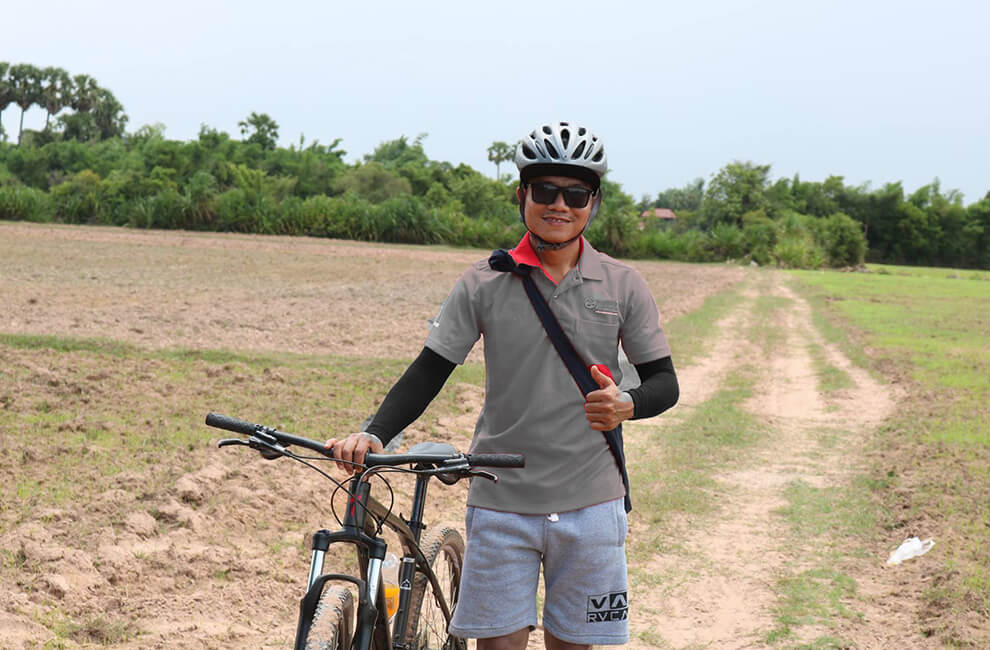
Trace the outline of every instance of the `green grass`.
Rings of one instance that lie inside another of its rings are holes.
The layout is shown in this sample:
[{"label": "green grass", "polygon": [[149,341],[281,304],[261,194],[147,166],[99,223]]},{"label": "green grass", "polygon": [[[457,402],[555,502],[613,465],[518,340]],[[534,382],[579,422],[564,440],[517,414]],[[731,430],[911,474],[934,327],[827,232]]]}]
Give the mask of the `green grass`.
[{"label": "green grass", "polygon": [[883,499],[887,515],[878,517],[877,530],[886,539],[916,534],[936,536],[940,560],[927,590],[920,625],[947,646],[983,644],[990,636],[975,635],[973,626],[957,623],[972,615],[990,630],[990,482],[990,360],[990,272],[886,266],[871,266],[872,273],[793,272],[810,300],[826,338],[842,340],[844,349],[860,349],[861,360],[874,371],[895,379],[906,392],[895,415],[878,433],[868,482]]},{"label": "green grass", "polygon": [[[21,459],[10,501],[2,509],[18,513],[17,519],[0,517],[0,532],[46,507],[60,506],[87,495],[94,480],[127,472],[146,474],[149,491],[176,478],[161,468],[171,466],[172,472],[185,470],[190,462],[164,463],[163,458],[196,454],[225,433],[204,426],[206,412],[215,411],[318,439],[351,433],[376,409],[386,391],[405,369],[409,361],[283,354],[229,354],[224,352],[183,350],[148,350],[96,340],[0,335],[0,352],[7,361],[0,375],[0,426],[7,456]],[[457,391],[447,389],[428,410],[426,421],[459,410]],[[479,363],[459,367],[448,383],[483,383],[484,371]]]},{"label": "green grass", "polygon": [[706,354],[706,346],[715,332],[717,323],[727,315],[729,311],[741,301],[740,290],[738,285],[724,291],[710,296],[700,308],[671,321],[664,326],[669,340],[673,342],[675,347],[675,362],[680,365],[691,365]]},{"label": "green grass", "polygon": [[[857,619],[861,617],[847,604],[856,594],[855,581],[849,576],[839,571],[827,568],[817,568],[779,579],[777,583],[777,591],[780,596],[775,612],[778,625],[764,637],[766,642],[776,644],[793,637],[795,628],[802,626],[815,625],[831,626],[836,619]],[[791,646],[810,648],[849,647],[848,643],[832,637],[821,637],[811,645]]]}]

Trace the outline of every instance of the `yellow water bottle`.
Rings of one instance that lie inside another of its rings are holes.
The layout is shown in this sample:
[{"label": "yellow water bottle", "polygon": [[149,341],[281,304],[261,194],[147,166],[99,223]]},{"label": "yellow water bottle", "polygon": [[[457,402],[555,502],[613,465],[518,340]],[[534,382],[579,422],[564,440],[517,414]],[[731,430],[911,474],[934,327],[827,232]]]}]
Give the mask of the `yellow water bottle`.
[{"label": "yellow water bottle", "polygon": [[397,611],[399,604],[399,596],[398,573],[399,563],[398,559],[394,554],[387,552],[382,565],[382,579],[384,588],[385,600],[385,606],[390,624]]}]

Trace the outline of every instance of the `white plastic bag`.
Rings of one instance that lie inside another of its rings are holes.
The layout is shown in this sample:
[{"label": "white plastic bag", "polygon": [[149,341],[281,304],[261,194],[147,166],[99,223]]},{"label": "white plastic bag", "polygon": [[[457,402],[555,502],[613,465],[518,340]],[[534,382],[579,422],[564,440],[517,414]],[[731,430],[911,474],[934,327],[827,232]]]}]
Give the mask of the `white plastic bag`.
[{"label": "white plastic bag", "polygon": [[934,540],[930,538],[925,540],[921,540],[917,537],[906,538],[897,549],[892,552],[886,563],[890,565],[897,565],[908,559],[922,555],[928,552],[935,544]]}]

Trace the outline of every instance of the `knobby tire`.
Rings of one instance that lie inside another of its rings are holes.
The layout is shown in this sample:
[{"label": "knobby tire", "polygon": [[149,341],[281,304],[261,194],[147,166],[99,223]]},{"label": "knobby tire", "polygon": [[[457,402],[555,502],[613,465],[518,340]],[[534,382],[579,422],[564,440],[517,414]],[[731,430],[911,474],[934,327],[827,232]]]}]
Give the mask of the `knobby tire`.
[{"label": "knobby tire", "polygon": [[350,650],[355,618],[353,596],[347,588],[340,586],[329,586],[324,590],[314,614],[312,624],[304,646],[306,650]]},{"label": "knobby tire", "polygon": [[[412,588],[410,600],[410,614],[406,631],[407,647],[411,650],[466,650],[466,641],[447,635],[447,622],[437,602],[433,586],[425,574],[417,573]],[[435,574],[450,612],[454,611],[458,598],[465,543],[456,529],[446,526],[440,526],[428,533],[420,544],[425,557]]]}]

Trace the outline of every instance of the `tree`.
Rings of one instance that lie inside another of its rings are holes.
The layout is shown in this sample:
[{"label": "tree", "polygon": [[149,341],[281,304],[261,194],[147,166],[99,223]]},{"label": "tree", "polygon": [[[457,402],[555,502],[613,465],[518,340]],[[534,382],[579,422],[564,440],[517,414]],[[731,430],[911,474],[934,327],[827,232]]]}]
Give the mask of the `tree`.
[{"label": "tree", "polygon": [[116,137],[121,137],[124,133],[125,126],[129,118],[123,111],[123,106],[109,90],[99,89],[96,94],[95,102],[92,111],[99,140],[105,140]]},{"label": "tree", "polygon": [[11,67],[9,71],[9,76],[14,95],[13,100],[21,109],[20,122],[18,137],[18,145],[20,143],[23,132],[23,120],[25,111],[31,106],[36,104],[40,105],[41,99],[41,71],[33,65],[27,64],[18,64]]},{"label": "tree", "polygon": [[8,72],[10,68],[10,64],[5,62],[0,62],[0,141],[3,140],[4,133],[2,125],[2,113],[14,100],[14,95],[12,86],[8,76]]},{"label": "tree", "polygon": [[74,75],[71,89],[71,98],[69,105],[72,109],[78,112],[88,112],[93,106],[99,87],[95,80],[91,76],[83,74]]},{"label": "tree", "polygon": [[49,67],[43,70],[43,86],[41,92],[41,98],[46,112],[45,131],[50,128],[50,118],[71,103],[73,90],[71,77],[63,68]]},{"label": "tree", "polygon": [[514,159],[515,147],[504,142],[499,141],[495,141],[487,148],[488,160],[496,165],[496,178],[500,179],[500,163],[507,162]]},{"label": "tree", "polygon": [[707,188],[702,206],[703,217],[709,227],[719,223],[728,223],[741,226],[743,214],[765,208],[766,202],[764,194],[769,182],[770,165],[756,165],[750,161],[742,162],[737,161],[727,165],[714,175]]},{"label": "tree", "polygon": [[239,121],[238,124],[242,136],[248,136],[246,140],[249,143],[257,143],[265,150],[274,150],[276,147],[279,126],[275,120],[265,113],[260,113],[253,112],[244,120]]}]

